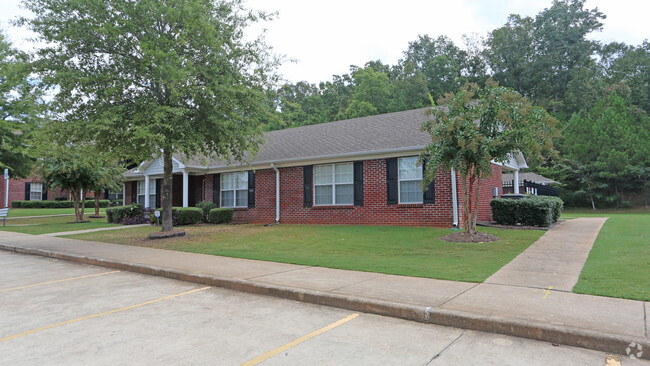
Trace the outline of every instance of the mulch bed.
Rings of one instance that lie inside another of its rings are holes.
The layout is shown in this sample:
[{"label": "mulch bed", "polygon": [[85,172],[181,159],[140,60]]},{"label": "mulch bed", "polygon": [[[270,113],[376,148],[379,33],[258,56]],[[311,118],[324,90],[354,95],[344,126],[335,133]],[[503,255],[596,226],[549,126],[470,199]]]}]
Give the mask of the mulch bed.
[{"label": "mulch bed", "polygon": [[86,223],[90,222],[90,220],[85,220],[81,221],[77,221],[69,222],[65,222],[68,224]]},{"label": "mulch bed", "polygon": [[457,232],[443,236],[439,239],[450,242],[465,243],[481,243],[499,241],[500,239],[493,235],[486,233],[478,232],[474,235],[469,234],[463,231],[461,232]]},{"label": "mulch bed", "polygon": [[97,215],[90,215],[87,217],[97,219],[104,218],[107,216]]},{"label": "mulch bed", "polygon": [[162,232],[162,231],[152,233],[148,235],[148,238],[152,240],[159,239],[164,239],[176,237],[180,237],[185,236],[186,232],[185,230],[172,230],[170,231],[166,231]]}]

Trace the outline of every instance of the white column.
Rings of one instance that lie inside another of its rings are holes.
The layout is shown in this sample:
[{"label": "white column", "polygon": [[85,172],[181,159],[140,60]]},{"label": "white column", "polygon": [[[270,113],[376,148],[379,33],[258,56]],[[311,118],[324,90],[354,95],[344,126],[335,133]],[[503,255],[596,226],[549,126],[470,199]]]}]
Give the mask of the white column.
[{"label": "white column", "polygon": [[514,189],[513,193],[515,194],[519,194],[519,171],[517,170],[515,170],[513,175],[514,175],[513,189]]},{"label": "white column", "polygon": [[9,207],[8,206],[9,188],[9,182],[8,169],[5,169],[4,171],[5,189],[5,200],[4,198],[5,208]]},{"label": "white column", "polygon": [[189,203],[189,192],[188,194],[189,188],[189,177],[188,172],[184,171],[183,172],[183,207],[188,207]]},{"label": "white column", "polygon": [[150,200],[149,189],[150,179],[148,175],[145,175],[145,182],[144,180],[145,187],[144,192],[145,190],[144,206],[145,208],[149,208],[150,206]]},{"label": "white column", "polygon": [[123,186],[122,197],[123,195],[123,206],[127,205],[126,204],[126,183],[124,183]]}]

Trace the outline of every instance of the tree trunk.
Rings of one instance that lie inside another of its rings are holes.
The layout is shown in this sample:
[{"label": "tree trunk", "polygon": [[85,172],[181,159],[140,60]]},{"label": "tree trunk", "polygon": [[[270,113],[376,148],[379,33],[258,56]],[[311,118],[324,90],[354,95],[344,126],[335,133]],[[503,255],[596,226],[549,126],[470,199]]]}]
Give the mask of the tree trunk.
[{"label": "tree trunk", "polygon": [[[83,220],[84,213],[85,207],[85,193],[84,193],[81,198],[80,207],[79,213],[80,212],[77,222],[82,222]],[[83,193],[84,191],[82,190],[81,192]]]},{"label": "tree trunk", "polygon": [[594,211],[596,210],[595,205],[594,199],[593,198],[593,194],[591,195],[590,196],[592,208],[593,212]]},{"label": "tree trunk", "polygon": [[75,216],[75,222],[79,222],[79,209],[80,193],[78,189],[71,188],[69,190],[73,204]]},{"label": "tree trunk", "polygon": [[101,193],[101,191],[96,191],[94,192],[95,200],[95,211],[94,215],[97,216],[99,216],[100,204],[99,200],[99,196]]},{"label": "tree trunk", "polygon": [[164,163],[163,172],[162,197],[162,232],[173,230],[172,205],[172,169],[173,171],[172,153],[168,147],[163,150],[163,165]]}]

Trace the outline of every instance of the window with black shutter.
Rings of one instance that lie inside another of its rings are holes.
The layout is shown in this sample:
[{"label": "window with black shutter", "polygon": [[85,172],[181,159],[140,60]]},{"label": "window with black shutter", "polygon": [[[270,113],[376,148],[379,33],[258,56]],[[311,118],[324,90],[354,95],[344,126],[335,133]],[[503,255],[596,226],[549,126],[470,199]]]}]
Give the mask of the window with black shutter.
[{"label": "window with black shutter", "polygon": [[359,161],[354,163],[354,206],[362,206],[364,201],[364,192],[363,165],[363,161]]},{"label": "window with black shutter", "polygon": [[386,160],[386,172],[387,194],[387,205],[396,205],[398,202],[398,181],[397,162],[397,158],[390,158]]},{"label": "window with black shutter", "polygon": [[312,207],[313,201],[312,192],[313,186],[312,188],[313,180],[313,166],[304,166],[303,169],[304,193],[303,191],[303,207]]},{"label": "window with black shutter", "polygon": [[255,175],[254,171],[249,171],[248,174],[248,207],[250,208],[254,208],[255,206]]},{"label": "window with black shutter", "polygon": [[212,190],[213,198],[213,203],[220,207],[220,198],[219,200],[220,194],[220,174],[214,174],[213,177],[213,186]]}]

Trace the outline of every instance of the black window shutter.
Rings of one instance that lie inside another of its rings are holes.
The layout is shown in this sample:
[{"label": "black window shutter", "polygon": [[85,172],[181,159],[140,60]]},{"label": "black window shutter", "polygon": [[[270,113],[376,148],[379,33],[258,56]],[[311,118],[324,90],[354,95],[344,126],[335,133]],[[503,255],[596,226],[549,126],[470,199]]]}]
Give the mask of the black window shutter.
[{"label": "black window shutter", "polygon": [[29,201],[30,199],[30,183],[25,183],[25,201]]},{"label": "black window shutter", "polygon": [[354,206],[362,206],[364,197],[363,192],[364,185],[363,174],[363,161],[354,162]]},{"label": "black window shutter", "polygon": [[137,181],[132,181],[131,186],[131,203],[133,204],[137,203],[137,193],[138,195],[137,188]]},{"label": "black window shutter", "polygon": [[155,202],[153,206],[154,208],[158,208],[161,207],[161,203],[162,183],[162,179],[156,179],[155,190]]},{"label": "black window shutter", "polygon": [[41,199],[44,201],[48,200],[47,199],[47,193],[48,187],[46,183],[43,183],[42,188],[42,195]]},{"label": "black window shutter", "polygon": [[213,203],[214,203],[218,206],[219,206],[220,198],[220,174],[214,174],[213,177],[213,187],[212,191],[213,195]]},{"label": "black window shutter", "polygon": [[398,177],[397,162],[397,158],[390,158],[386,160],[386,171],[387,193],[387,205],[394,205],[398,203]]},{"label": "black window shutter", "polygon": [[248,174],[248,207],[250,208],[254,208],[255,206],[255,175],[254,171],[249,171]]},{"label": "black window shutter", "polygon": [[[431,181],[431,182],[427,187],[426,191],[423,192],[423,203],[426,204],[431,204],[435,203],[435,179]],[[423,163],[422,168],[423,176],[424,176],[426,169],[426,159]]]},{"label": "black window shutter", "polygon": [[304,188],[303,207],[312,207],[313,201],[313,196],[312,192],[313,188],[313,166],[303,166],[304,184]]}]

